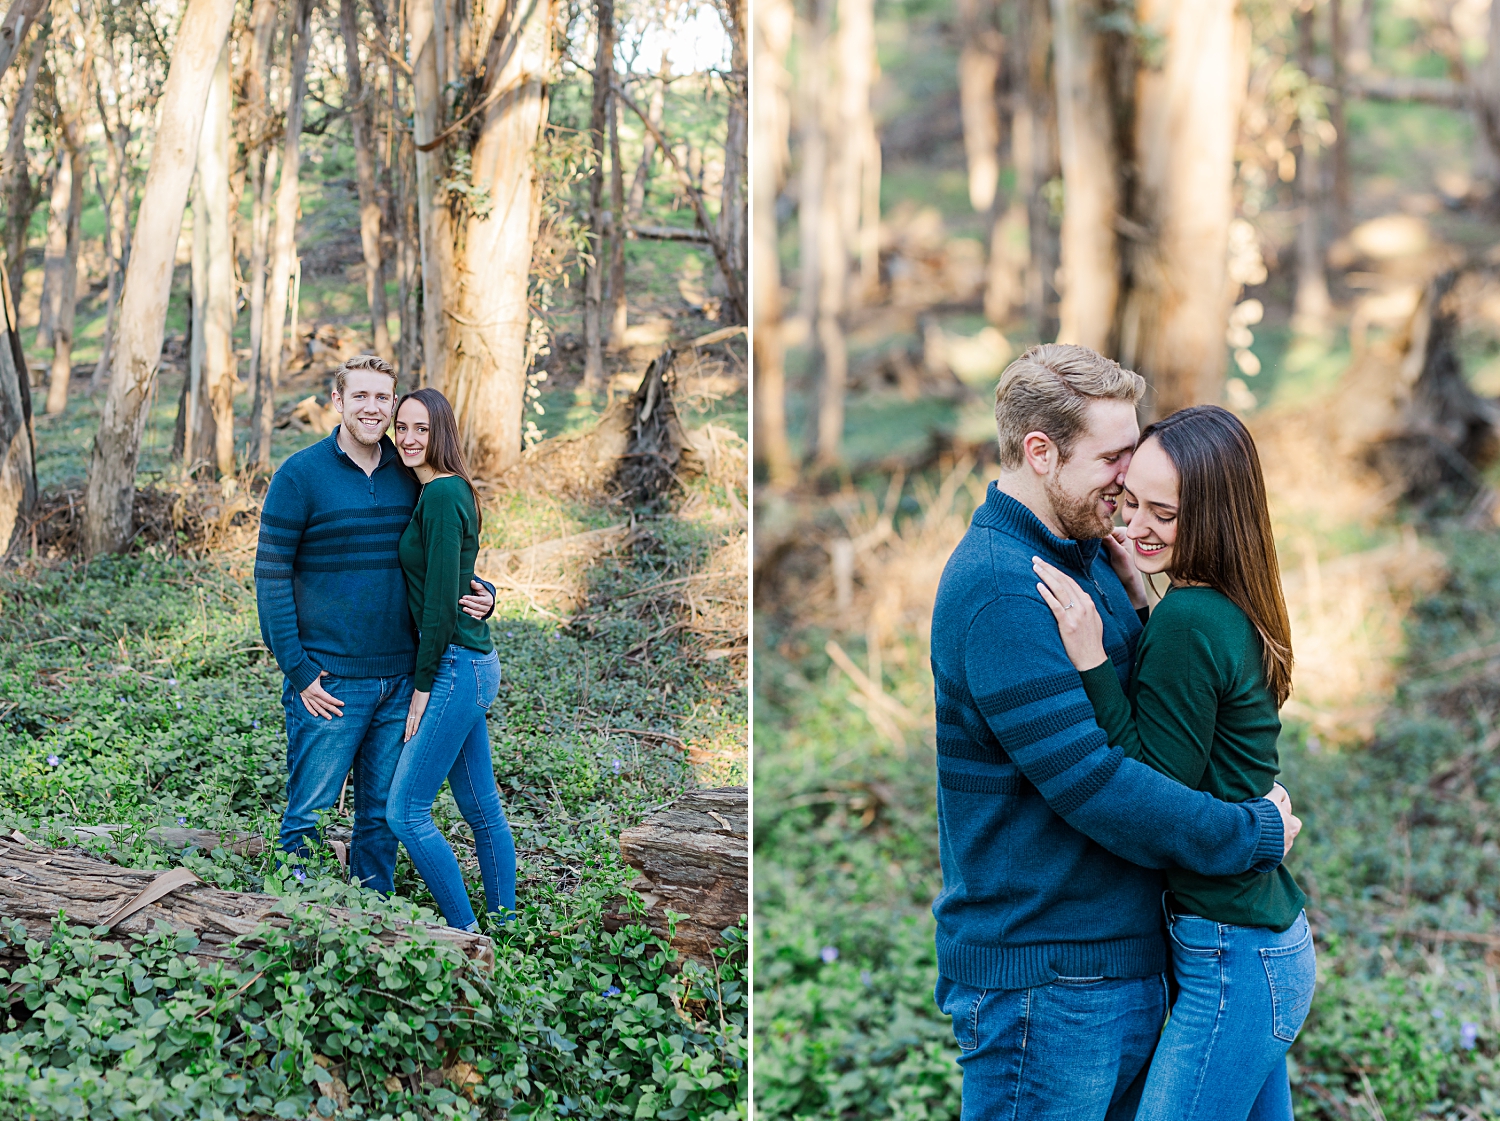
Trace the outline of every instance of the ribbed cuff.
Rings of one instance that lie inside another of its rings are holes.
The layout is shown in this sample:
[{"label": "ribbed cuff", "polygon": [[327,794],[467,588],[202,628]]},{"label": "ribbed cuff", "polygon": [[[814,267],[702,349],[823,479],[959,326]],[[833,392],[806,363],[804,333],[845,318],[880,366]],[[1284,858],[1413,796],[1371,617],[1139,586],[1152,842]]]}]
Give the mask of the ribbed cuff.
[{"label": "ribbed cuff", "polygon": [[1251,873],[1262,874],[1274,871],[1282,862],[1284,854],[1284,832],[1281,814],[1276,805],[1265,797],[1243,803],[1255,813],[1260,823],[1260,838],[1253,855],[1254,859],[1249,869]]},{"label": "ribbed cuff", "polygon": [[295,690],[300,693],[318,679],[322,671],[311,659],[304,656],[301,662],[287,671],[286,675],[293,685]]}]

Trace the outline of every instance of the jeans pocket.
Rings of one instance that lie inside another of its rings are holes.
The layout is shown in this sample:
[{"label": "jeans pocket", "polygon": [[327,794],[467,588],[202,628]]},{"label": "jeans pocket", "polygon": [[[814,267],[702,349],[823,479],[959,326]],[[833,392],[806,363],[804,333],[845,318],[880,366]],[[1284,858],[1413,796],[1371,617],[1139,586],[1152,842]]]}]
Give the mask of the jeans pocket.
[{"label": "jeans pocket", "polygon": [[967,1052],[975,1050],[978,1045],[978,1022],[981,1006],[988,992],[961,985],[954,984],[944,1000],[942,1011],[951,1016],[953,1034],[961,1051]]},{"label": "jeans pocket", "polygon": [[1173,916],[1168,925],[1168,933],[1176,949],[1191,955],[1216,956],[1221,953],[1222,945],[1218,923],[1195,915],[1179,915]]},{"label": "jeans pocket", "polygon": [[489,658],[478,660],[473,663],[476,682],[476,697],[479,707],[484,710],[488,710],[497,696],[501,675],[498,659],[492,654]]},{"label": "jeans pocket", "polygon": [[1316,955],[1311,935],[1308,931],[1301,940],[1292,946],[1263,948],[1259,951],[1267,976],[1271,994],[1273,1015],[1273,1033],[1277,1039],[1287,1043],[1294,1041],[1310,1009],[1316,982]]}]

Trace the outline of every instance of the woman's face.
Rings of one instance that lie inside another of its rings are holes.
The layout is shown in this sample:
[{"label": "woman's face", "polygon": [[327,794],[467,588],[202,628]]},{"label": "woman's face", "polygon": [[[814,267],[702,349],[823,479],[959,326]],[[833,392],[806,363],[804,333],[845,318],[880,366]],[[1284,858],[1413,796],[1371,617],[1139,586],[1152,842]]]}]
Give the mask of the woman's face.
[{"label": "woman's face", "polygon": [[429,412],[421,401],[410,399],[400,405],[394,424],[395,444],[406,466],[414,470],[426,462],[429,439]]},{"label": "woman's face", "polygon": [[1151,438],[1136,450],[1129,466],[1122,495],[1122,508],[1129,544],[1137,569],[1148,575],[1170,570],[1178,520],[1178,476],[1175,468],[1158,440]]}]

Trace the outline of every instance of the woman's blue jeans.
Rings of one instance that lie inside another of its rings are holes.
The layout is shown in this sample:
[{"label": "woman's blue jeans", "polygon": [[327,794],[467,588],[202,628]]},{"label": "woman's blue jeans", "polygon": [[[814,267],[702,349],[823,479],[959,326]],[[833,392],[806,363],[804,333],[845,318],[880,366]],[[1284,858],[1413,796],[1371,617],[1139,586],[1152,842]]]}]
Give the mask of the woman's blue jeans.
[{"label": "woman's blue jeans", "polygon": [[516,857],[514,843],[499,798],[488,742],[486,715],[497,694],[501,678],[497,653],[480,653],[455,644],[446,647],[417,733],[405,744],[392,781],[386,809],[390,829],[407,850],[450,926],[464,928],[476,922],[456,857],[432,820],[432,806],[445,778],[449,781],[456,803],[473,832],[489,911],[515,910]]},{"label": "woman's blue jeans", "polygon": [[1292,1121],[1293,1113],[1285,1057],[1309,1010],[1315,986],[1315,949],[1304,913],[1282,934],[1260,927],[1228,925],[1183,912],[1169,917],[1173,966],[1179,990],[1150,1067],[1136,1121]]}]

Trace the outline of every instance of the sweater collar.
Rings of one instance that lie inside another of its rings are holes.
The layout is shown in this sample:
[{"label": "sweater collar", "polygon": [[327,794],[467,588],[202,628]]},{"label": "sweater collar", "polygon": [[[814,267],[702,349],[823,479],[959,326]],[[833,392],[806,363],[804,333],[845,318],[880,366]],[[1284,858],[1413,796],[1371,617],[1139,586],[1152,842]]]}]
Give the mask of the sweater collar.
[{"label": "sweater collar", "polygon": [[1098,539],[1076,540],[1059,538],[1048,529],[1032,510],[1013,497],[1000,491],[996,482],[989,483],[985,501],[975,512],[971,524],[996,530],[1010,536],[1032,551],[1049,559],[1059,559],[1065,566],[1087,576],[1103,544]]},{"label": "sweater collar", "polygon": [[[341,425],[336,425],[332,432],[325,439],[334,455],[347,465],[363,472],[362,468],[349,457],[337,440]],[[380,442],[381,458],[376,470],[378,471],[385,467],[393,460],[397,458],[398,454],[391,439],[388,435],[382,435]]]}]

